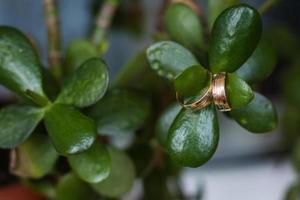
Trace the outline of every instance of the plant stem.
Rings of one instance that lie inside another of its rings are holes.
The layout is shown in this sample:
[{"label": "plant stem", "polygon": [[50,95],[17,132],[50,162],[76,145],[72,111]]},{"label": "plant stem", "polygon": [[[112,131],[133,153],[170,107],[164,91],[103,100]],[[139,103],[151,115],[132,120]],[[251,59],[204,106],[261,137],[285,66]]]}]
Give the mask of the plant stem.
[{"label": "plant stem", "polygon": [[52,72],[56,79],[60,80],[62,75],[61,62],[61,49],[59,30],[59,23],[58,16],[57,1],[55,0],[44,0],[44,9],[45,21],[47,29],[48,39],[48,61]]},{"label": "plant stem", "polygon": [[259,9],[260,14],[263,14],[270,10],[273,6],[280,2],[282,0],[267,0],[259,7],[258,11]]},{"label": "plant stem", "polygon": [[110,28],[111,22],[119,4],[117,1],[112,1],[106,0],[103,5],[100,6],[98,16],[97,14],[96,22],[92,37],[92,43],[96,46],[98,47],[100,45],[104,38],[108,29]]}]

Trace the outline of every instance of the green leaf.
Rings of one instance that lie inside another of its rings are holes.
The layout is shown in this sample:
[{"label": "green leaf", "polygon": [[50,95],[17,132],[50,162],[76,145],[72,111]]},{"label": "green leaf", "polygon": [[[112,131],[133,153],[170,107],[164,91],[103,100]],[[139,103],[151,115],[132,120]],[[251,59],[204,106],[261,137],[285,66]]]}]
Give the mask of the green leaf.
[{"label": "green leaf", "polygon": [[263,40],[261,40],[258,46],[254,52],[248,60],[243,64],[241,68],[239,68],[236,72],[237,75],[247,82],[251,84],[258,83],[270,76],[274,69],[277,61],[276,53],[271,44]]},{"label": "green leaf", "polygon": [[93,120],[87,117],[71,106],[67,105],[59,104],[53,104],[46,113],[45,118],[45,122],[46,128],[51,139],[55,147],[58,152],[64,155],[69,154],[73,154],[81,152],[90,148],[95,140],[97,133],[96,126]]},{"label": "green leaf", "polygon": [[195,65],[199,65],[198,61],[196,59],[191,52],[182,46],[174,42],[168,41],[165,41],[154,44],[147,49],[147,57],[150,64],[153,70],[155,70],[157,74],[171,80],[174,78],[185,69],[190,66]]},{"label": "green leaf", "polygon": [[240,0],[208,0],[208,21],[210,29],[212,28],[213,24],[218,16],[227,8],[232,6],[240,2],[238,1]]},{"label": "green leaf", "polygon": [[57,187],[56,196],[55,200],[83,200],[81,199],[90,200],[94,200],[95,196],[92,190],[89,186],[89,185],[80,180],[80,179],[73,174],[71,173],[65,175],[60,179]]},{"label": "green leaf", "polygon": [[108,148],[111,159],[112,169],[111,167],[111,172],[107,179],[99,183],[93,184],[92,186],[95,191],[102,195],[113,198],[117,198],[126,193],[132,188],[135,178],[135,171],[134,166],[132,162],[127,155],[120,151],[116,149],[110,148]]},{"label": "green leaf", "polygon": [[0,110],[0,148],[14,148],[24,142],[28,138],[42,118],[44,114],[44,110],[42,109],[30,106],[25,106],[18,105],[14,106],[9,106],[4,108]]},{"label": "green leaf", "polygon": [[197,167],[203,164],[209,160],[212,156],[217,148],[219,136],[219,130],[217,117],[215,109],[212,104],[210,106],[203,109],[197,111],[182,109],[173,122],[169,131],[167,143],[169,153],[172,159],[184,166]]},{"label": "green leaf", "polygon": [[40,178],[44,176],[50,172],[54,166],[58,158],[58,154],[56,152],[49,139],[46,135],[39,134],[35,134],[24,143],[14,150],[13,159],[11,160],[11,164],[10,171],[15,174],[22,177],[27,178]]},{"label": "green leaf", "polygon": [[227,73],[226,82],[226,87],[225,85],[226,90],[227,100],[232,109],[236,109],[244,107],[250,103],[254,96],[251,88],[248,84],[237,76],[233,74]]},{"label": "green leaf", "polygon": [[1,26],[0,29],[0,83],[4,85],[11,90],[18,94],[22,96],[26,96],[26,91],[32,91],[41,96],[45,96],[43,92],[42,85],[42,77],[40,63],[37,55],[35,51],[30,42],[24,34],[17,30],[17,29],[5,26]]},{"label": "green leaf", "polygon": [[171,125],[182,107],[181,105],[177,103],[173,103],[165,109],[159,118],[156,123],[155,129],[155,133],[158,140],[163,147],[167,146],[166,145],[169,130],[171,126]]},{"label": "green leaf", "polygon": [[211,45],[209,51],[209,66],[210,70],[214,73],[221,72],[233,72],[237,70],[251,55],[255,49],[260,39],[261,34],[262,30],[262,24],[260,16],[258,12],[253,8],[247,5],[243,4],[239,4],[239,5],[231,7],[222,12],[216,20],[213,27],[211,35]]},{"label": "green leaf", "polygon": [[57,100],[58,103],[69,104],[74,105],[80,107],[85,107],[90,105],[94,103],[100,99],[104,94],[108,86],[109,78],[106,64],[99,58],[92,58],[87,61],[80,66],[63,88]]},{"label": "green leaf", "polygon": [[204,88],[207,87],[210,80],[209,78],[210,76],[208,71],[204,68],[198,65],[194,65],[189,67],[179,74],[174,80],[174,85],[175,89],[180,95],[185,96],[191,96],[196,94]]},{"label": "green leaf", "polygon": [[203,34],[204,31],[199,17],[192,9],[183,3],[171,3],[168,7],[165,14],[164,19],[165,24],[168,31],[172,38],[179,43],[192,50],[203,49],[204,45],[204,41]]},{"label": "green leaf", "polygon": [[77,70],[83,63],[89,59],[94,57],[98,57],[98,55],[96,47],[88,40],[83,39],[79,39],[71,42],[68,47],[66,52],[65,69],[67,74],[71,74]]},{"label": "green leaf", "polygon": [[68,156],[68,160],[71,167],[76,174],[83,180],[90,183],[96,183],[101,181],[108,177],[110,173],[111,168],[110,163],[110,157],[108,152],[105,146],[99,142],[96,141],[92,146],[91,148],[81,153]]},{"label": "green leaf", "polygon": [[97,122],[98,132],[102,135],[126,134],[130,134],[135,132],[135,131],[143,126],[147,118],[149,117],[151,105],[147,98],[138,94],[134,92],[123,90],[112,90],[100,101],[89,109],[88,114],[90,116]]},{"label": "green leaf", "polygon": [[272,103],[271,101],[270,101],[265,97],[257,93],[254,93],[254,98],[246,107],[239,109],[234,109],[230,112],[230,116],[231,116],[243,127],[251,132],[256,133],[260,133],[269,132],[273,130],[277,127],[277,116],[275,108]]}]

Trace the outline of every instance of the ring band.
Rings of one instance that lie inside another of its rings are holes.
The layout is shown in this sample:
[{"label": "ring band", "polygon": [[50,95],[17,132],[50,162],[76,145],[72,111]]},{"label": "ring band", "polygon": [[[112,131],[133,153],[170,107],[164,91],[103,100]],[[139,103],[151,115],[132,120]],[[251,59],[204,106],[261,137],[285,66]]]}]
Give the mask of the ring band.
[{"label": "ring band", "polygon": [[[212,104],[212,93],[213,85],[214,84],[210,84],[210,85],[202,96],[197,100],[195,102],[189,103],[184,102],[184,100],[182,96],[181,97],[177,91],[176,93],[176,97],[178,101],[184,108],[189,109],[193,109],[198,110],[204,108],[210,104],[211,102]],[[210,79],[211,83],[213,82],[212,76],[210,73]]]},{"label": "ring band", "polygon": [[218,110],[222,112],[229,111],[231,110],[230,106],[227,100],[225,88],[225,85],[226,73],[219,73],[213,75],[213,84],[212,95],[214,103]]}]

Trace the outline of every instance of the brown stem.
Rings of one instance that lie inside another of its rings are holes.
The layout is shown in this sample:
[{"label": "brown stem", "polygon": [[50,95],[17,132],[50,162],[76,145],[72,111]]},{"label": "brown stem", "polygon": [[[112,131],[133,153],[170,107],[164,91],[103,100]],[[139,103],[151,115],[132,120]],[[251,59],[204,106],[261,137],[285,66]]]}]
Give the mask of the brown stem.
[{"label": "brown stem", "polygon": [[57,1],[55,0],[44,0],[44,5],[45,21],[47,29],[48,39],[48,57],[49,65],[54,75],[57,79],[60,79],[62,75],[61,64],[61,48],[59,30],[59,23],[58,16]]},{"label": "brown stem", "polygon": [[100,10],[97,16],[96,21],[96,22],[92,37],[92,43],[96,46],[100,45],[104,38],[108,29],[109,29],[112,20],[118,6],[118,4],[117,3],[113,3],[109,1],[107,1],[98,9]]}]

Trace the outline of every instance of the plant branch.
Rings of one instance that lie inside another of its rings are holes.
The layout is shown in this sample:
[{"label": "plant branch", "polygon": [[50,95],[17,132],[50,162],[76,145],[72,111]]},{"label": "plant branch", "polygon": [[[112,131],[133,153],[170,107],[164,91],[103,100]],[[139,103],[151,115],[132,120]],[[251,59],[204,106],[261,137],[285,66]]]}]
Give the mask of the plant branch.
[{"label": "plant branch", "polygon": [[61,79],[62,74],[61,65],[61,50],[59,26],[59,25],[57,3],[57,1],[55,0],[44,0],[44,9],[45,21],[47,29],[48,39],[48,59],[49,65],[54,75],[58,80]]},{"label": "plant branch", "polygon": [[110,27],[113,17],[116,11],[119,4],[119,2],[117,1],[108,0],[104,2],[104,4],[100,6],[98,16],[97,14],[96,22],[92,37],[92,42],[95,46],[99,46],[103,40],[107,32]]},{"label": "plant branch", "polygon": [[282,0],[267,0],[259,7],[258,11],[259,9],[260,14],[263,14],[270,10],[270,9],[281,1]]}]

